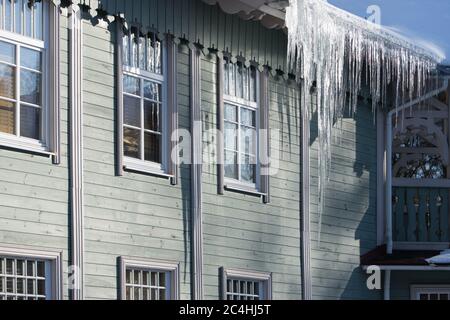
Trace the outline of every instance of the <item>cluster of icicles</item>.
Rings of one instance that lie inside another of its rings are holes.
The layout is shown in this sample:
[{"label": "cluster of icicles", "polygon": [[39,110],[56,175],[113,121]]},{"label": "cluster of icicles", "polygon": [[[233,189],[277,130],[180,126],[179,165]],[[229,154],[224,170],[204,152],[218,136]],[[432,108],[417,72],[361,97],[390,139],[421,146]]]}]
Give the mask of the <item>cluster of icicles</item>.
[{"label": "cluster of icicles", "polygon": [[[329,5],[325,0],[291,0],[286,15],[286,22],[288,29],[288,59],[291,70],[295,70],[296,75],[303,89],[304,116],[311,118],[312,114],[307,106],[312,106],[310,89],[315,87],[317,102],[313,108],[318,118],[319,165],[319,219],[318,242],[320,246],[322,217],[324,210],[325,186],[330,176],[332,129],[342,118],[347,107],[351,113],[355,113],[361,89],[366,88],[370,91],[373,112],[378,107],[385,107],[389,101],[395,108],[415,97],[421,96],[427,90],[426,85],[441,58],[434,54],[418,47],[399,36],[384,28]],[[388,97],[388,87],[393,94]]]}]

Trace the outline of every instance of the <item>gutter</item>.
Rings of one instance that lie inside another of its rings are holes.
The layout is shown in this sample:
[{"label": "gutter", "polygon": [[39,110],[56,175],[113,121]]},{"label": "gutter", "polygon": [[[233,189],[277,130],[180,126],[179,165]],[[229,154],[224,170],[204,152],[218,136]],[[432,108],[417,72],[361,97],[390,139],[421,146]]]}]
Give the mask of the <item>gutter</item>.
[{"label": "gutter", "polygon": [[425,95],[407,103],[399,107],[392,110],[388,113],[386,125],[387,125],[386,146],[386,204],[385,202],[386,209],[386,225],[387,247],[387,253],[392,255],[393,249],[393,233],[392,210],[392,134],[393,136],[392,119],[394,114],[403,110],[411,107],[419,103],[429,99],[448,89],[449,81],[449,76],[443,78],[444,82],[442,86],[437,89],[432,91]]}]

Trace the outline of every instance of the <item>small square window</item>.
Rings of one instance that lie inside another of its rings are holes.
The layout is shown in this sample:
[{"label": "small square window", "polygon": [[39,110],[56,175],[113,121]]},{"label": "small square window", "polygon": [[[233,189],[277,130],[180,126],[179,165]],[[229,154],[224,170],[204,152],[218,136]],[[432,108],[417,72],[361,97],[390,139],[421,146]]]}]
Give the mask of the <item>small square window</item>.
[{"label": "small square window", "polygon": [[222,269],[222,298],[225,300],[271,300],[271,279],[272,277],[270,273],[265,273],[246,271],[242,270]]},{"label": "small square window", "polygon": [[178,299],[178,276],[179,268],[178,264],[125,259],[121,258],[122,282],[122,300],[174,300]]},{"label": "small square window", "polygon": [[60,273],[59,265],[60,257],[58,254],[54,254],[42,255],[42,253],[35,255],[33,251],[18,250],[19,252],[13,249],[7,252],[0,252],[0,300],[46,300],[59,299],[60,289],[59,285]]},{"label": "small square window", "polygon": [[450,285],[437,285],[433,286],[413,285],[411,288],[411,299],[413,300],[434,301],[438,301],[440,300],[445,301],[449,300],[450,296]]}]

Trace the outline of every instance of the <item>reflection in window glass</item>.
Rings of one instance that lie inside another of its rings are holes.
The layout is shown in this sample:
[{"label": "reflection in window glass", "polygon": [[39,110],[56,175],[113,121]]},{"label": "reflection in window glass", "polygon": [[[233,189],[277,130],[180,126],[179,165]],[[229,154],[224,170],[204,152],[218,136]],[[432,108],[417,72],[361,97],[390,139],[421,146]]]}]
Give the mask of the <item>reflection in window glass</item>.
[{"label": "reflection in window glass", "polygon": [[163,102],[162,95],[162,51],[161,43],[154,33],[144,34],[140,33],[136,28],[132,27],[125,35],[123,39],[124,90],[123,96],[124,120],[124,138],[125,156],[126,156],[147,162],[162,163],[162,132],[163,128],[162,123],[162,106]]}]

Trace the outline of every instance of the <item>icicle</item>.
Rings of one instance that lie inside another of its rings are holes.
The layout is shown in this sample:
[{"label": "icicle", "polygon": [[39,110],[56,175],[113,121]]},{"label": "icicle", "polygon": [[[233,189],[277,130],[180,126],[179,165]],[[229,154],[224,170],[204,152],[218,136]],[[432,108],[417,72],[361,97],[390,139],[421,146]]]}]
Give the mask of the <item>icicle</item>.
[{"label": "icicle", "polygon": [[[310,89],[316,84],[319,152],[318,160],[319,166],[319,213],[318,242],[320,246],[322,218],[325,204],[325,186],[330,175],[332,130],[335,122],[341,122],[346,106],[353,115],[357,112],[358,96],[361,90],[363,75],[370,91],[373,113],[380,104],[384,108],[388,102],[387,90],[390,86],[395,89],[394,104],[396,108],[406,101],[423,94],[431,74],[442,57],[412,44],[401,36],[387,29],[369,22],[330,5],[324,0],[291,0],[286,15],[286,22],[288,29],[288,58],[291,70],[295,72],[298,80],[302,86],[303,100],[306,106],[310,105]],[[312,112],[306,109],[304,113],[311,119]]]}]

